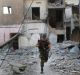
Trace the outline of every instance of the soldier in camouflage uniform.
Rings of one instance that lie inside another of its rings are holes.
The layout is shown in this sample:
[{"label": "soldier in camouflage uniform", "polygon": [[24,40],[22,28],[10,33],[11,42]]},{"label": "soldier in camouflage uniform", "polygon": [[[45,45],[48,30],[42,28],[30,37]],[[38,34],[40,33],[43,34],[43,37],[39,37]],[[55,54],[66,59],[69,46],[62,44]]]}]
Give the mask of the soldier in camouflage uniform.
[{"label": "soldier in camouflage uniform", "polygon": [[40,36],[40,40],[38,40],[38,46],[40,54],[41,64],[41,75],[43,72],[44,63],[47,62],[48,58],[48,54],[50,49],[50,44],[47,38],[46,39],[46,34],[44,34]]}]

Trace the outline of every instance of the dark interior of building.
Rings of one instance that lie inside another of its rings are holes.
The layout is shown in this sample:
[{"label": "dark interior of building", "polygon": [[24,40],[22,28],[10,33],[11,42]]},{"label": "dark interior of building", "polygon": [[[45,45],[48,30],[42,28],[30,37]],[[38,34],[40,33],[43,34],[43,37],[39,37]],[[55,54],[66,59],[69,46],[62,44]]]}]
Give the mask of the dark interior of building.
[{"label": "dark interior of building", "polygon": [[40,7],[33,7],[32,10],[32,20],[39,20],[40,18]]},{"label": "dark interior of building", "polygon": [[66,39],[69,40],[70,40],[71,36],[71,27],[66,27]]},{"label": "dark interior of building", "polygon": [[63,10],[61,9],[49,9],[48,11],[49,15],[48,13],[49,23],[49,25],[53,28],[62,28],[63,26]]},{"label": "dark interior of building", "polygon": [[[12,41],[12,46],[14,50],[18,49],[18,37],[16,38]],[[15,33],[10,33],[10,38],[11,38],[17,34]]]},{"label": "dark interior of building", "polygon": [[63,2],[63,0],[48,0],[49,3],[58,3],[62,4]]},{"label": "dark interior of building", "polygon": [[48,0],[48,2],[53,3],[57,0]]},{"label": "dark interior of building", "polygon": [[65,39],[64,40],[65,36],[62,34],[58,35],[57,36],[57,42],[60,43],[64,41]]}]

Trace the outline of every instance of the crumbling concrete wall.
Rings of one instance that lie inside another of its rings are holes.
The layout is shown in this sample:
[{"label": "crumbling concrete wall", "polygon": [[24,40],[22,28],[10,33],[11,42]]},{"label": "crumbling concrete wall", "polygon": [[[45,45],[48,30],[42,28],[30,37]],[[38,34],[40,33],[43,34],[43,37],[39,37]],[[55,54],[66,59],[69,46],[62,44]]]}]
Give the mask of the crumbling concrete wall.
[{"label": "crumbling concrete wall", "polygon": [[[9,25],[16,24],[20,24],[23,18],[23,0],[0,0],[0,24],[3,25]],[[11,9],[12,13],[10,14],[3,14],[3,7],[9,7],[7,6],[11,7]]]},{"label": "crumbling concrete wall", "polygon": [[[79,10],[78,5],[74,5],[70,6],[70,4],[66,6],[65,11],[65,16],[66,30],[66,34],[69,34],[65,36],[68,37],[69,36],[68,40],[72,39],[74,38],[70,37],[73,35],[73,30],[76,28],[79,28]],[[78,36],[74,37],[77,38],[77,37]],[[67,29],[68,29],[68,30],[67,31]],[[69,32],[69,30],[70,30],[70,31]],[[77,34],[77,33],[76,32],[76,34]],[[75,35],[74,34],[74,36],[75,36]],[[71,35],[71,34],[72,34],[72,35]]]}]

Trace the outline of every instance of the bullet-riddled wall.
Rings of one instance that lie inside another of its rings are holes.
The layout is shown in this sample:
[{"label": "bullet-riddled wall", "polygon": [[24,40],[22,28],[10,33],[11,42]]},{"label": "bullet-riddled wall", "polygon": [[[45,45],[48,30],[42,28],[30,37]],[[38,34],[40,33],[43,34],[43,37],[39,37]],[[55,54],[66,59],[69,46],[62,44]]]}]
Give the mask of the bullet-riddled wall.
[{"label": "bullet-riddled wall", "polygon": [[19,24],[21,23],[23,16],[23,0],[0,0],[0,25],[6,25]]}]

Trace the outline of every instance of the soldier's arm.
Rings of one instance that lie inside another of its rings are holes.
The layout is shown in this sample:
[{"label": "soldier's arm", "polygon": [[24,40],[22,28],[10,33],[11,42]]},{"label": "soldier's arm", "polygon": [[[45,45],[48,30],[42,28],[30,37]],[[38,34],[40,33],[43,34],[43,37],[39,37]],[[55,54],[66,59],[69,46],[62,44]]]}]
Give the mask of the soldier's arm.
[{"label": "soldier's arm", "polygon": [[48,47],[50,50],[51,46],[51,44],[48,39],[47,43],[48,41]]},{"label": "soldier's arm", "polygon": [[49,46],[48,44],[49,50],[51,48],[51,44],[49,42]]}]

